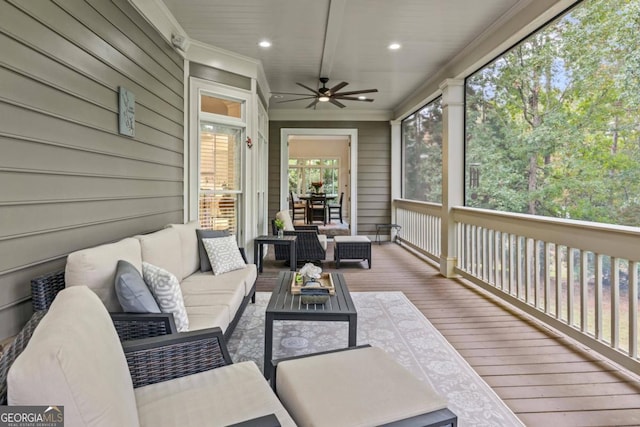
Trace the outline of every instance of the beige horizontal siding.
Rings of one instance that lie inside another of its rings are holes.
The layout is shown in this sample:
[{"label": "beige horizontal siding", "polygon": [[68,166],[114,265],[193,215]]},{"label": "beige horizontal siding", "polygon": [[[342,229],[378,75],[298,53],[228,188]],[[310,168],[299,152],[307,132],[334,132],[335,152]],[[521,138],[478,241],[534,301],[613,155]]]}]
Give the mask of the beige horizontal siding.
[{"label": "beige horizontal siding", "polygon": [[[131,6],[126,0],[46,0],[38,1],[0,0],[0,110],[0,255],[0,339],[14,334],[30,314],[30,278],[64,266],[66,255],[72,251],[159,229],[168,223],[183,221],[184,142],[183,137],[183,60]],[[118,134],[118,90],[122,85],[136,96],[135,138]]]}]

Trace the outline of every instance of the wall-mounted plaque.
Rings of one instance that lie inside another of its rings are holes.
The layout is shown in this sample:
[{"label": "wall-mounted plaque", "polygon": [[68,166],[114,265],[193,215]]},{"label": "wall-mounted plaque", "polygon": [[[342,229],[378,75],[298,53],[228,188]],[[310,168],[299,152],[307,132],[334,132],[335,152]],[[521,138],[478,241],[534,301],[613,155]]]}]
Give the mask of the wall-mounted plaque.
[{"label": "wall-mounted plaque", "polygon": [[132,92],[121,86],[119,88],[119,133],[128,136],[134,137],[135,131],[135,96]]}]

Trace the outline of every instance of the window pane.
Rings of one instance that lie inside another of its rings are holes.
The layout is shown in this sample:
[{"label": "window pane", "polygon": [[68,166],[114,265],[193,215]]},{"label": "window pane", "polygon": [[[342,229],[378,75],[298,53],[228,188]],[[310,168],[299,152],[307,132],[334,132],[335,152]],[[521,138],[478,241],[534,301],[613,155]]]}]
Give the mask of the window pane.
[{"label": "window pane", "polygon": [[438,98],[407,118],[402,123],[403,163],[404,170],[403,191],[403,197],[408,199],[438,203],[442,202],[442,111],[441,98]]},{"label": "window pane", "polygon": [[206,190],[240,190],[240,148],[241,130],[236,128],[227,127],[204,122],[201,125],[200,169],[201,173],[201,189]]},{"label": "window pane", "polygon": [[640,34],[638,30],[639,2],[618,0],[604,1],[586,0],[467,79],[466,86],[466,205],[515,212],[627,225],[640,226],[640,76]]},{"label": "window pane", "polygon": [[225,116],[237,118],[242,118],[242,103],[238,101],[230,100],[207,95],[201,95],[201,112],[212,113]]},{"label": "window pane", "polygon": [[200,143],[200,183],[199,216],[201,227],[215,229],[229,229],[232,233],[236,233],[238,213],[238,194],[241,190],[240,173],[240,154],[242,129],[229,127],[207,122],[201,122]]}]

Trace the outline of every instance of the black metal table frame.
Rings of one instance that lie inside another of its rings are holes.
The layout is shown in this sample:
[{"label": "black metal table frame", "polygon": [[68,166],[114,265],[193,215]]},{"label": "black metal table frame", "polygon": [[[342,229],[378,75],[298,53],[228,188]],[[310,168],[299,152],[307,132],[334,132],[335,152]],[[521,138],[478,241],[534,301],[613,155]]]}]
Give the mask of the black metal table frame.
[{"label": "black metal table frame", "polygon": [[293,272],[280,272],[277,281],[266,309],[265,318],[265,333],[264,370],[265,378],[269,379],[273,347],[273,323],[277,320],[320,321],[348,321],[348,347],[356,346],[357,322],[357,311],[350,295],[343,275],[339,273],[332,273],[333,281],[337,292],[323,305],[305,305],[300,302],[300,295],[291,295],[289,291]]},{"label": "black metal table frame", "polygon": [[386,224],[376,224],[376,236],[375,240],[378,244],[379,245],[381,244],[381,240],[379,236],[380,231],[387,230],[395,229],[396,230],[396,234],[394,237],[394,241],[398,242],[398,237],[399,233],[402,228],[402,226],[398,224],[388,223],[384,223]]},{"label": "black metal table frame", "polygon": [[289,246],[290,256],[290,270],[295,272],[297,263],[296,248],[296,242],[297,236],[293,235],[286,235],[282,237],[267,235],[262,235],[255,238],[254,245],[254,261],[256,265],[258,273],[262,273],[263,269],[263,260],[264,254],[263,249],[263,245],[267,244],[278,245],[285,245]]}]

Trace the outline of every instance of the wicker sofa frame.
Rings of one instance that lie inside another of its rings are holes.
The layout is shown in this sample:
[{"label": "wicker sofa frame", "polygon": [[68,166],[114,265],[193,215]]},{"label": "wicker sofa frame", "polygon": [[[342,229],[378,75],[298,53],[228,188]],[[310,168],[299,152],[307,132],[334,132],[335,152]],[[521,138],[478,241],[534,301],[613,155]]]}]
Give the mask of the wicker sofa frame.
[{"label": "wicker sofa frame", "polygon": [[[284,231],[284,235],[293,235],[297,236],[296,243],[296,254],[297,264],[301,265],[307,262],[320,262],[326,259],[326,253],[317,237],[319,229],[317,225],[294,225],[294,230]],[[277,245],[275,248],[275,258],[276,260],[289,262],[289,251],[288,247]],[[275,220],[271,221],[273,235],[277,235],[277,228],[275,224]]]},{"label": "wicker sofa frame", "polygon": [[[172,313],[147,314],[133,313],[110,313],[116,329],[121,341],[160,336],[177,332]],[[60,270],[31,279],[32,303],[33,311],[37,312],[48,309],[58,293],[65,288],[65,270]],[[254,282],[250,292],[243,300],[237,312],[224,333],[224,337],[227,341],[233,332],[250,300],[255,303],[256,282]],[[247,262],[246,255],[244,249],[240,248],[243,259]]]},{"label": "wicker sofa frame", "polygon": [[[134,388],[170,380],[198,373],[228,365],[233,363],[226,346],[224,336],[219,327],[164,336],[160,336],[138,339],[122,343]],[[46,309],[35,312],[0,358],[0,405],[7,405],[7,374],[13,363],[26,347],[34,331],[47,312]],[[274,414],[264,416],[233,425],[240,427],[273,427],[281,426]]]}]

